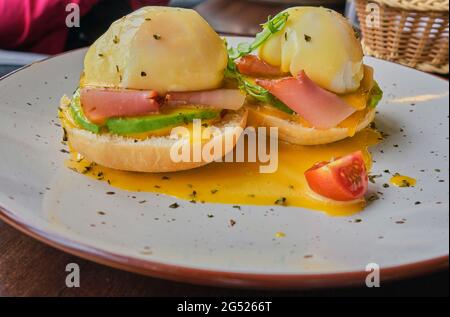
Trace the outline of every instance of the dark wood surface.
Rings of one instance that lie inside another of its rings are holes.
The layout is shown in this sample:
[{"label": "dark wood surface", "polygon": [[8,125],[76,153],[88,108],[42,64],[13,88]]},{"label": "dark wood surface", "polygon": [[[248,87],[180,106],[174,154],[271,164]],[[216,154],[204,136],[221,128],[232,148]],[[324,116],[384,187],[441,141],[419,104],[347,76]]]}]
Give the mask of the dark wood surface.
[{"label": "dark wood surface", "polygon": [[[382,285],[381,289],[332,289],[316,291],[285,291],[281,292],[254,290],[236,290],[198,286],[161,280],[142,276],[102,266],[67,254],[47,246],[28,237],[0,221],[0,296],[140,296],[211,296],[218,297],[241,296],[268,296],[272,297],[283,296],[378,296],[382,295],[395,296],[448,296],[448,272],[437,273],[429,276],[410,280]],[[66,288],[65,281],[67,275],[65,268],[68,263],[77,263],[80,267],[80,288]]]},{"label": "dark wood surface", "polygon": [[[178,283],[145,277],[99,265],[67,254],[47,246],[28,237],[0,221],[0,296],[214,296],[218,297],[233,296],[375,296],[383,295],[388,296],[448,296],[448,284],[449,278],[448,271],[436,273],[432,275],[384,285],[379,289],[360,288],[356,289],[333,289],[303,292],[295,291],[281,292],[253,290],[236,290],[206,287]],[[211,0],[201,5],[198,9],[213,25],[220,32],[232,34],[251,35],[257,32],[259,24],[269,15],[283,9],[283,5],[255,5],[241,1],[219,0]],[[81,287],[76,289],[66,288],[65,283],[66,275],[65,268],[68,263],[77,263],[81,269]],[[4,67],[3,74],[13,69]]]}]

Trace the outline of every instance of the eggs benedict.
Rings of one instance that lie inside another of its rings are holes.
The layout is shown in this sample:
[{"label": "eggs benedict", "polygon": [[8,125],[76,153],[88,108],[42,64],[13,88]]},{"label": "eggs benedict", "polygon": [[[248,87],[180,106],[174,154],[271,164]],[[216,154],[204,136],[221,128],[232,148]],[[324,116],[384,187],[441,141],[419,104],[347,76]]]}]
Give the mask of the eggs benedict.
[{"label": "eggs benedict", "polygon": [[63,97],[61,101],[60,116],[71,148],[88,160],[106,167],[128,171],[151,172],[168,172],[190,169],[209,163],[205,161],[177,162],[171,159],[170,150],[177,140],[171,134],[172,129],[182,126],[190,129],[195,120],[201,120],[203,128],[214,127],[215,132],[209,141],[219,143],[235,128],[234,134],[238,137],[242,127],[246,126],[247,112],[243,107],[245,95],[237,89],[224,88],[224,72],[227,65],[227,52],[225,43],[199,14],[192,10],[166,7],[145,7],[126,16],[115,22],[88,50],[84,62],[84,70],[81,76],[79,87],[71,98]]},{"label": "eggs benedict", "polygon": [[[318,7],[296,7],[285,10],[263,25],[263,30],[251,44],[242,44],[235,48],[230,49],[230,58],[227,69],[227,76],[239,80],[241,89],[250,96],[249,116],[248,124],[254,126],[278,127],[280,139],[297,145],[315,145],[331,143],[352,136],[369,125],[375,117],[375,107],[382,97],[382,92],[375,80],[373,68],[363,64],[363,53],[361,44],[349,22],[340,14],[329,9]],[[257,55],[252,54],[257,51]]]}]

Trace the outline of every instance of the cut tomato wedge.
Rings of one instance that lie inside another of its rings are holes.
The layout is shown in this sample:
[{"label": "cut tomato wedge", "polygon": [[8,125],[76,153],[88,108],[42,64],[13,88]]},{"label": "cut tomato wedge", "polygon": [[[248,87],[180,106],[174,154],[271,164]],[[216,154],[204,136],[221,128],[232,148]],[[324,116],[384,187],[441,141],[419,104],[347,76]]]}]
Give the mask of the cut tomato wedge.
[{"label": "cut tomato wedge", "polygon": [[314,127],[320,129],[327,129],[335,127],[341,122],[354,113],[356,109],[346,103],[335,94],[328,91],[322,88],[309,79],[303,70],[297,78],[291,77],[275,80],[260,79],[255,82],[266,89],[290,108],[297,113],[307,121]]},{"label": "cut tomato wedge", "polygon": [[240,73],[246,75],[255,77],[258,76],[267,77],[271,77],[282,76],[283,74],[280,69],[280,68],[273,66],[262,60],[258,57],[254,55],[247,55],[237,60],[236,64]]},{"label": "cut tomato wedge", "polygon": [[316,193],[327,198],[338,201],[348,201],[363,198],[368,188],[368,177],[362,151],[358,151],[330,162],[323,162],[316,164],[311,168],[305,172],[305,176],[310,188]]},{"label": "cut tomato wedge", "polygon": [[157,100],[158,94],[154,91],[143,91],[127,89],[122,90],[118,89],[86,88],[82,88],[80,91],[80,98],[83,111],[86,116],[91,122],[99,124],[103,123],[106,119],[114,117],[127,117],[138,116],[158,112],[160,107],[159,103]]}]

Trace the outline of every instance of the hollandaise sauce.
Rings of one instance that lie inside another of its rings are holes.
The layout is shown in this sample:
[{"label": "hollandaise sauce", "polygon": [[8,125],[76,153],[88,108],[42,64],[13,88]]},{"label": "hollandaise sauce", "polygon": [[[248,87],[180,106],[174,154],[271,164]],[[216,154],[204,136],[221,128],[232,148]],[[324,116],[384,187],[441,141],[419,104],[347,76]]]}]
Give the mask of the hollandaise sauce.
[{"label": "hollandaise sauce", "polygon": [[366,164],[370,168],[372,160],[368,148],[378,143],[381,138],[379,133],[371,129],[365,129],[351,138],[331,144],[316,146],[296,146],[280,142],[278,152],[278,167],[274,173],[267,174],[261,173],[259,167],[268,163],[254,162],[234,163],[215,162],[200,168],[180,172],[155,174],[119,171],[94,164],[82,158],[76,153],[72,153],[70,158],[66,163],[69,168],[93,178],[107,182],[112,186],[131,191],[165,194],[197,203],[223,203],[235,205],[260,205],[277,206],[275,205],[302,207],[310,209],[323,211],[333,216],[350,215],[362,210],[366,202],[362,200],[346,203],[342,203],[320,198],[310,191],[304,176],[304,172],[318,162],[325,161],[360,150],[364,153]]}]

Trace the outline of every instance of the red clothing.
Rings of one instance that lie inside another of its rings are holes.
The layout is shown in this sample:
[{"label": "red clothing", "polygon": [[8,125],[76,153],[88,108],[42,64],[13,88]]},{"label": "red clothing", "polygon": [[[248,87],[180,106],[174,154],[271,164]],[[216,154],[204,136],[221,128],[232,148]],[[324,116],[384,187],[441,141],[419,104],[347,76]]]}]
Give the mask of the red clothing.
[{"label": "red clothing", "polygon": [[[79,5],[80,9],[80,15],[82,16],[89,12],[94,5],[101,0],[0,0],[0,48],[7,49],[16,49],[20,47],[27,47],[31,51],[39,53],[54,54],[62,52],[64,49],[67,37],[68,31],[66,24],[66,18],[69,12],[66,12],[66,5],[70,3],[75,3]],[[169,1],[161,0],[130,0],[129,2],[133,10],[146,5],[165,5]]]}]

